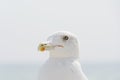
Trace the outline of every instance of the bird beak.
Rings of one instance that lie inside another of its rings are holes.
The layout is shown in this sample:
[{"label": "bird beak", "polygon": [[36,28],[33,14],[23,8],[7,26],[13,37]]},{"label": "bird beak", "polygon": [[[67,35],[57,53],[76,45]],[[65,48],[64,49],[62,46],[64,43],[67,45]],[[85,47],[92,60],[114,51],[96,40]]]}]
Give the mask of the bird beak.
[{"label": "bird beak", "polygon": [[38,50],[42,52],[44,51],[48,51],[54,49],[54,48],[59,47],[63,48],[65,46],[61,45],[54,45],[49,42],[44,42],[46,43],[40,43],[38,47]]}]

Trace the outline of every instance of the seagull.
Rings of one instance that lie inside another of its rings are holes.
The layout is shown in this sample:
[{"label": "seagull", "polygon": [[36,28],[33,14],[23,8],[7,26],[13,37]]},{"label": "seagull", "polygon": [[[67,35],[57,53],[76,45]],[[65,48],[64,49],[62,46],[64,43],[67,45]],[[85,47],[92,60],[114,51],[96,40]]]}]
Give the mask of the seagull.
[{"label": "seagull", "polygon": [[38,49],[38,50],[42,52],[47,51],[49,52],[49,57],[47,61],[41,66],[39,74],[39,80],[88,80],[84,73],[83,73],[79,59],[80,55],[79,45],[79,41],[76,35],[73,34],[67,31],[59,31],[57,32],[56,32],[49,36],[46,41],[39,44]]}]

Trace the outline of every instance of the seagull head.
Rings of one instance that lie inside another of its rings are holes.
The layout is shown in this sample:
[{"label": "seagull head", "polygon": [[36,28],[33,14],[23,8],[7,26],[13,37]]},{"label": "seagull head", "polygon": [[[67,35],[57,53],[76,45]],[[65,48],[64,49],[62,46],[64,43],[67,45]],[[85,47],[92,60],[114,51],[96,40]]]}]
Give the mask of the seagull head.
[{"label": "seagull head", "polygon": [[44,51],[49,51],[50,55],[50,57],[61,57],[59,58],[63,57],[61,58],[66,57],[79,57],[79,42],[76,36],[73,34],[69,32],[65,31],[58,31],[60,32],[56,32],[51,35],[47,38],[46,42],[40,43],[38,49],[38,50],[43,52]]}]

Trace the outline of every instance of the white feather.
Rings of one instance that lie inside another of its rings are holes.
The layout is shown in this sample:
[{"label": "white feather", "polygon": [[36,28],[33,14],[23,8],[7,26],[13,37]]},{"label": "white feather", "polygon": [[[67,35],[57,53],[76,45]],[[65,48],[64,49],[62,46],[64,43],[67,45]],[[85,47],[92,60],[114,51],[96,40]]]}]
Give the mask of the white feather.
[{"label": "white feather", "polygon": [[[48,39],[48,40],[51,44],[58,45],[62,45],[65,47],[61,48],[55,48],[51,50],[50,51],[50,57],[42,66],[40,70],[39,80],[87,80],[87,79],[83,72],[82,71],[81,66],[78,60],[79,58],[79,42],[76,36],[75,36],[71,33],[63,31],[59,32],[57,32],[51,35]],[[64,41],[62,37],[66,36],[65,35],[69,37],[69,40],[65,41]]]}]

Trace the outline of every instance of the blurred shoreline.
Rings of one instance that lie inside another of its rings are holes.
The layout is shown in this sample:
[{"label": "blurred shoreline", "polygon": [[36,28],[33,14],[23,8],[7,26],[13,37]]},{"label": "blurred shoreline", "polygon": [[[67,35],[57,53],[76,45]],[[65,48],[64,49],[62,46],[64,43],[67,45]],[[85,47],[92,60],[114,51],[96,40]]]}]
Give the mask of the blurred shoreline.
[{"label": "blurred shoreline", "polygon": [[[38,62],[35,63],[31,62],[32,63],[4,63],[0,64],[0,80],[37,80],[38,76],[40,76],[39,73],[40,67],[42,64]],[[115,62],[111,63],[113,62],[109,63],[111,62],[107,63],[87,63],[81,62],[81,65],[84,73],[85,73],[89,80],[120,80],[120,75],[119,77],[120,71],[120,63]]]}]

